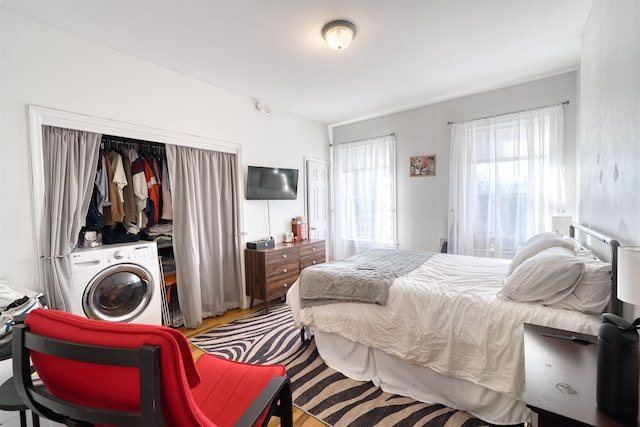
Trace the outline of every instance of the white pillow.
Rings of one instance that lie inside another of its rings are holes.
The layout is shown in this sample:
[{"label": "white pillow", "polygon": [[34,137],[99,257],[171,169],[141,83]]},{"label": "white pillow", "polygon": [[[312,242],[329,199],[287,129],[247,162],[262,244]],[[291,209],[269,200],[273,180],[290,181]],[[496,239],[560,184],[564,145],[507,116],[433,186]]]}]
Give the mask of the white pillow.
[{"label": "white pillow", "polygon": [[498,294],[518,302],[536,302],[544,304],[553,304],[563,299],[573,291],[583,274],[585,267],[583,262],[575,256],[572,250],[562,247],[553,247],[542,251],[526,260],[516,268],[514,272],[506,277],[504,287]]},{"label": "white pillow", "polygon": [[568,236],[562,236],[562,238],[566,243],[571,244],[574,248],[575,252],[577,253],[582,250],[582,246],[580,242],[576,239],[572,237]]},{"label": "white pillow", "polygon": [[517,250],[510,264],[508,274],[512,274],[523,262],[544,250],[554,247],[563,247],[572,250],[575,255],[575,243],[571,240],[567,240],[555,233],[551,232],[542,232],[530,238],[521,245]]},{"label": "white pillow", "polygon": [[602,262],[595,256],[591,250],[587,249],[581,249],[576,251],[576,256],[582,259],[585,263],[590,262],[596,262],[594,261]]},{"label": "white pillow", "polygon": [[609,302],[612,284],[611,279],[611,265],[597,260],[593,261],[585,262],[585,270],[583,275],[573,292],[563,299],[552,305],[555,307],[576,310],[588,313],[593,313],[598,314],[603,312]]}]

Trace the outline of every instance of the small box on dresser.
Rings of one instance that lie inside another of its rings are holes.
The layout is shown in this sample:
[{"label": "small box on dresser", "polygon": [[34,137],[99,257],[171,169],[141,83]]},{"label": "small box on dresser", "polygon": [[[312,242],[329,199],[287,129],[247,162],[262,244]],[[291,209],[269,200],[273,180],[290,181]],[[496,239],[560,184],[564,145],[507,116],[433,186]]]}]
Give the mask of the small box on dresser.
[{"label": "small box on dresser", "polygon": [[326,261],[325,240],[306,240],[292,243],[281,243],[270,249],[245,249],[245,260],[246,294],[251,297],[250,305],[252,308],[255,298],[265,301],[265,313],[268,314],[270,302],[285,295],[289,288],[297,279],[302,269]]}]

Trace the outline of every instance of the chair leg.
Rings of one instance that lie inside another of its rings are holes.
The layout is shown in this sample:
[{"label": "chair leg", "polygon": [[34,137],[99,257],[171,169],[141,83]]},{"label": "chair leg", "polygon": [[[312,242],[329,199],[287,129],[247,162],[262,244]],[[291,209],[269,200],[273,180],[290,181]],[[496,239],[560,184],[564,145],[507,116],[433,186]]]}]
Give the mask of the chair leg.
[{"label": "chair leg", "polygon": [[286,383],[281,390],[278,397],[278,404],[275,411],[276,415],[280,418],[281,427],[293,427],[293,413],[292,396],[291,387],[290,383]]}]

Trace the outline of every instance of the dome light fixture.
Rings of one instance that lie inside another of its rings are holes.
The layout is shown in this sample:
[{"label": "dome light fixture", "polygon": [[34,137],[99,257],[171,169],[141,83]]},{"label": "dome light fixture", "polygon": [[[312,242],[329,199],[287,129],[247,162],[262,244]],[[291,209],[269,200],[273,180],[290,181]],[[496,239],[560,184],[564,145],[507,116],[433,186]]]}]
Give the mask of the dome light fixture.
[{"label": "dome light fixture", "polygon": [[356,33],[356,26],[351,22],[344,20],[335,20],[328,23],[323,27],[321,32],[324,39],[326,40],[330,47],[336,50],[343,50],[350,44]]}]

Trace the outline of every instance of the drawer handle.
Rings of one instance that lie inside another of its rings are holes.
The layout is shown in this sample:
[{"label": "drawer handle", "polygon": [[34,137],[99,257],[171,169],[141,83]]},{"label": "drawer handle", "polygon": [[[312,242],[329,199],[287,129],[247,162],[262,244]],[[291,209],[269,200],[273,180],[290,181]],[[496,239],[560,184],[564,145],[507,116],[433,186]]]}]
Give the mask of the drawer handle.
[{"label": "drawer handle", "polygon": [[314,260],[313,259],[312,264],[316,264],[316,261]]},{"label": "drawer handle", "polygon": [[282,285],[284,286],[282,287],[287,288],[288,286],[288,284],[286,283]]},{"label": "drawer handle", "polygon": [[287,256],[288,255],[284,254],[283,253],[282,258],[287,258]]},{"label": "drawer handle", "polygon": [[316,248],[314,247],[313,246],[312,251],[316,251]]},{"label": "drawer handle", "polygon": [[283,269],[283,273],[286,273],[288,270],[287,269]]}]

